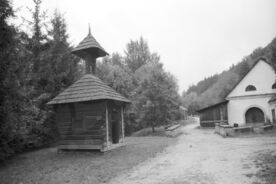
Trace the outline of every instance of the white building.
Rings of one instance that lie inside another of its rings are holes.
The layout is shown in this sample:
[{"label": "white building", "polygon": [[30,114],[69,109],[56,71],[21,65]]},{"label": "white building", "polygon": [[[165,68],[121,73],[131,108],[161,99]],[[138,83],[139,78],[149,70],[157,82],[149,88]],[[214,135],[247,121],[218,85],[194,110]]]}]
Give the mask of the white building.
[{"label": "white building", "polygon": [[228,124],[232,125],[235,123],[240,125],[244,125],[250,123],[256,123],[271,122],[275,123],[276,94],[276,85],[275,81],[276,77],[275,72],[272,66],[267,62],[263,59],[260,59],[240,81],[236,85],[230,92],[225,99],[228,100],[227,107]]}]

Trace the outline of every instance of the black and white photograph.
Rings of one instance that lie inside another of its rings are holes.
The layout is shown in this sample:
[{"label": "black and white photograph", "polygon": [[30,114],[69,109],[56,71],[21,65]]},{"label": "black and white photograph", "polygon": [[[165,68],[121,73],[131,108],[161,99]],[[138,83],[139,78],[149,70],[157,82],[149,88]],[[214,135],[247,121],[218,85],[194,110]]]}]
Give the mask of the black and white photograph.
[{"label": "black and white photograph", "polygon": [[0,0],[0,184],[276,184],[276,0],[97,0]]}]

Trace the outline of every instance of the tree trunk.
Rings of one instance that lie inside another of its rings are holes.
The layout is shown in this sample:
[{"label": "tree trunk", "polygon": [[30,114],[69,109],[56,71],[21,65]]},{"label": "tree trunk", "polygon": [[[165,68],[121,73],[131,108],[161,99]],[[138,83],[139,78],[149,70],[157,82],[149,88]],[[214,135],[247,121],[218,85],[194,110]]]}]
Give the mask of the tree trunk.
[{"label": "tree trunk", "polygon": [[153,123],[152,122],[151,128],[152,126],[152,131],[154,134],[155,130],[155,127]]}]

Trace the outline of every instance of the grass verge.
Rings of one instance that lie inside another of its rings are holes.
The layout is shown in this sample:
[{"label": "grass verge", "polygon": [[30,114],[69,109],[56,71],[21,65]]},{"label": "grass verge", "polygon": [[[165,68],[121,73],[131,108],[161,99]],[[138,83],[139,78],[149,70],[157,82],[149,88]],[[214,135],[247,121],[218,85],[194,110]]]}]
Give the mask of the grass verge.
[{"label": "grass verge", "polygon": [[58,183],[86,184],[97,183],[105,183],[117,175],[150,158],[153,157],[169,145],[175,142],[174,138],[153,136],[149,137],[127,137],[126,139],[127,145],[123,147],[104,153],[94,152],[71,152],[57,153],[56,148],[47,148],[17,156],[0,167],[0,184],[16,184],[20,183],[24,184],[35,183],[49,183],[53,184]]},{"label": "grass verge", "polygon": [[257,168],[258,166],[259,170],[256,174],[257,177],[264,181],[265,184],[275,184],[276,180],[276,154],[271,152],[270,153],[266,153],[258,155],[258,158],[254,161]]}]

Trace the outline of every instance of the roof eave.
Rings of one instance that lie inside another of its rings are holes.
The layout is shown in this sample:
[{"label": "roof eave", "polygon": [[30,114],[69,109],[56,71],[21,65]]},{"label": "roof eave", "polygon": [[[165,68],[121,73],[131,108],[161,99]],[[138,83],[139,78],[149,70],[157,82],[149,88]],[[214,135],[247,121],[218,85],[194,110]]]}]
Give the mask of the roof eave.
[{"label": "roof eave", "polygon": [[61,102],[56,102],[53,100],[45,104],[48,105],[52,105],[65,104],[72,103],[87,102],[91,101],[104,100],[111,100],[120,102],[125,103],[131,104],[131,101],[127,99],[125,100],[121,100],[109,98],[105,98],[101,99],[87,100],[81,100],[77,101],[79,100],[73,101],[69,101],[63,102],[65,101]]},{"label": "roof eave", "polygon": [[229,101],[227,100],[223,100],[225,101],[219,102],[214,104],[203,108],[196,111],[197,112],[199,113],[207,109],[218,106],[219,105],[227,104]]}]

